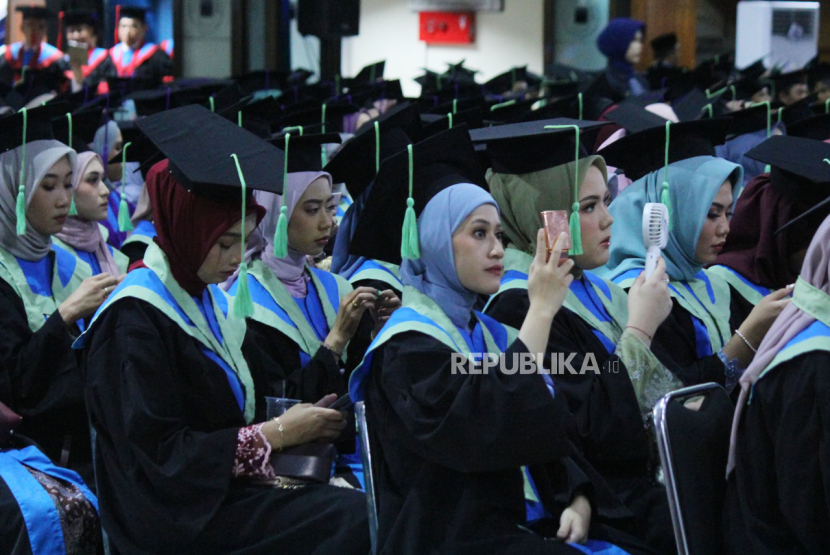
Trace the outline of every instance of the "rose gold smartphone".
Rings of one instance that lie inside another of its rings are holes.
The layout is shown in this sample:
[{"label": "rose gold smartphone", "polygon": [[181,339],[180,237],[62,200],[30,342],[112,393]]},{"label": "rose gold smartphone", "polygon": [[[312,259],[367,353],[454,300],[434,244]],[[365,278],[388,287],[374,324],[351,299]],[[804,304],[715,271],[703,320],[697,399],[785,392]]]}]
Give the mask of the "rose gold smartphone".
[{"label": "rose gold smartphone", "polygon": [[555,211],[545,211],[541,212],[546,236],[546,244],[549,259],[554,243],[559,234],[564,232],[566,236],[565,242],[561,256],[564,260],[568,255],[568,251],[572,248],[572,243],[569,228],[569,224],[567,211],[563,210],[557,210]]}]

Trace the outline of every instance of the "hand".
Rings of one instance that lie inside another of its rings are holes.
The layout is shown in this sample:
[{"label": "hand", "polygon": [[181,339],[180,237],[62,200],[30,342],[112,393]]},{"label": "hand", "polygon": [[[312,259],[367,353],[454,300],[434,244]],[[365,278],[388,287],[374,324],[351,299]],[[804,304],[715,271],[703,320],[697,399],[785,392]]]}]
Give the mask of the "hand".
[{"label": "hand", "polygon": [[279,431],[279,425],[274,419],[265,423],[262,428],[263,434],[274,449],[281,447],[286,448],[315,441],[331,442],[337,439],[342,431],[347,426],[342,413],[336,410],[325,408],[336,400],[337,396],[333,394],[326,396],[313,405],[309,403],[304,403],[296,405],[287,410],[279,419],[283,427],[282,436]]},{"label": "hand", "polygon": [[771,293],[763,298],[753,309],[747,318],[741,325],[739,329],[756,350],[775,320],[784,308],[791,302],[791,298],[787,298],[792,292],[792,288],[785,287]]},{"label": "hand", "polygon": [[78,320],[91,315],[96,311],[109,295],[123,280],[125,276],[118,278],[112,276],[108,273],[103,273],[86,279],[57,309],[67,326],[71,326]]},{"label": "hand", "polygon": [[373,339],[379,333],[394,311],[401,307],[401,301],[390,288],[380,293],[375,302],[374,306],[369,309],[375,325],[372,335]]},{"label": "hand", "polygon": [[587,540],[590,526],[591,512],[591,508],[590,503],[584,495],[581,494],[576,497],[568,508],[564,510],[560,518],[560,527],[557,533],[557,538],[566,542],[584,544]]},{"label": "hand", "polygon": [[547,260],[547,249],[544,229],[540,229],[537,233],[537,246],[535,256],[530,268],[528,279],[528,294],[530,302],[530,310],[541,311],[540,314],[553,318],[563,303],[573,278],[570,272],[574,264],[573,260],[567,258],[563,263],[560,259],[563,244],[566,239],[566,233],[560,233],[553,245],[550,256]]},{"label": "hand", "polygon": [[374,308],[378,295],[376,289],[368,287],[359,287],[346,295],[341,299],[335,322],[325,340],[326,344],[338,351],[342,351],[346,344],[354,335],[365,310]]},{"label": "hand", "polygon": [[[653,337],[660,324],[667,318],[672,308],[672,302],[668,286],[668,277],[666,273],[665,259],[661,256],[653,273],[647,280],[645,276],[645,272],[641,272],[630,289],[628,295],[628,303],[629,315],[627,324],[636,332],[636,328]],[[647,336],[642,338],[642,334],[637,334],[647,345],[651,344]]]}]

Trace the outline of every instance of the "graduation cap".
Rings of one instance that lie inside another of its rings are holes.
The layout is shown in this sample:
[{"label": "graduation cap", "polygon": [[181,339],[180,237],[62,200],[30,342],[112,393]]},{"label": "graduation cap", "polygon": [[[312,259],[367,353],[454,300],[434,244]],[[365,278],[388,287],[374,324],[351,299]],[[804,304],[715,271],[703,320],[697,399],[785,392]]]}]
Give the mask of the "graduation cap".
[{"label": "graduation cap", "polygon": [[[469,129],[477,129],[484,126],[481,108],[476,107],[468,110],[460,111],[454,114],[450,112],[443,116],[436,114],[429,114],[435,118],[425,124],[423,128],[423,136],[428,137],[434,135],[452,127],[463,124]],[[422,120],[426,116],[422,115]]]},{"label": "graduation cap", "polygon": [[580,117],[584,111],[584,105],[581,111],[580,107],[579,94],[573,95],[552,100],[545,100],[543,105],[529,111],[518,121],[536,121],[557,118],[585,119]]},{"label": "graduation cap", "polygon": [[781,108],[772,109],[769,102],[765,102],[728,114],[732,121],[728,134],[729,139],[742,135],[759,131],[764,130],[771,132],[772,128],[778,121],[778,114]]},{"label": "graduation cap", "polygon": [[142,116],[151,115],[174,108],[183,106],[189,103],[189,99],[187,93],[180,90],[176,90],[171,87],[162,89],[158,89],[137,91],[126,95],[125,99],[129,99],[134,102],[137,115]]},{"label": "graduation cap", "polygon": [[613,110],[607,113],[605,117],[625,129],[627,133],[636,133],[654,127],[660,127],[665,125],[666,119],[655,114],[634,103],[626,101],[620,104]]},{"label": "graduation cap", "polygon": [[762,91],[768,84],[760,82],[758,76],[750,76],[742,77],[728,85],[728,91],[724,96],[730,100],[750,100],[756,94]]},{"label": "graduation cap", "polygon": [[69,80],[63,72],[58,70],[54,65],[47,68],[39,69],[31,69],[25,68],[21,80],[14,85],[14,90],[19,96],[23,98],[25,104],[45,94],[53,93],[62,89]]},{"label": "graduation cap", "polygon": [[56,139],[69,146],[78,152],[88,151],[88,144],[93,142],[95,134],[104,122],[103,107],[99,106],[64,114],[53,120],[53,132]]},{"label": "graduation cap", "polygon": [[678,38],[675,32],[670,32],[658,36],[651,40],[650,43],[656,58],[663,58],[670,54],[677,45],[678,43]]},{"label": "graduation cap", "polygon": [[553,98],[568,97],[577,94],[579,91],[579,83],[575,81],[563,80],[556,81],[548,81],[543,84],[546,90],[546,97]]},{"label": "graduation cap", "polygon": [[[471,183],[486,189],[483,170],[480,166],[466,128],[462,125],[442,132],[414,145],[384,160],[362,212],[349,248],[350,253],[399,265],[403,257],[419,259],[416,218],[424,209],[429,201],[442,190],[459,183]],[[412,202],[410,209],[409,198]]]},{"label": "graduation cap", "polygon": [[125,95],[133,92],[145,90],[154,89],[161,84],[161,78],[147,77],[107,77],[106,79],[109,91]]},{"label": "graduation cap", "polygon": [[527,73],[527,65],[520,67],[515,67],[495,77],[484,83],[484,88],[489,92],[493,94],[501,94],[505,92],[512,91],[517,83],[525,80]]},{"label": "graduation cap", "polygon": [[[141,130],[136,126],[134,121],[118,122],[119,129],[122,135],[123,143],[130,145],[127,150],[125,160],[127,162],[135,162],[140,164],[139,170],[142,172],[142,176],[146,176],[146,174],[153,165],[163,158],[163,154],[155,144],[147,138]],[[116,160],[121,153],[112,160]]]},{"label": "graduation cap", "polygon": [[811,87],[815,87],[818,83],[823,83],[830,84],[830,64],[825,62],[817,64],[808,71],[808,77]]},{"label": "graduation cap", "polygon": [[150,116],[136,121],[136,125],[170,161],[170,169],[175,180],[185,189],[198,195],[220,200],[238,198],[240,183],[239,176],[231,159],[231,154],[236,154],[242,167],[248,188],[262,190],[280,194],[284,188],[280,170],[284,164],[283,153],[277,148],[226,119],[201,106],[190,105]]},{"label": "graduation cap", "polygon": [[806,138],[789,136],[773,136],[746,153],[746,157],[768,164],[771,168],[770,172],[771,184],[779,193],[802,204],[811,205],[818,203],[830,196],[830,165],[822,160],[830,157],[830,144]]},{"label": "graduation cap", "polygon": [[[671,107],[681,122],[694,120],[706,117],[716,117],[724,115],[727,111],[723,105],[721,100],[726,91],[723,89],[715,93],[708,93],[696,88],[681,98],[672,102]],[[711,114],[708,110],[711,105]]]},{"label": "graduation cap", "polygon": [[373,63],[366,66],[361,69],[356,76],[349,80],[351,82],[355,84],[366,83],[372,83],[384,77],[385,65],[385,60]]},{"label": "graduation cap", "polygon": [[333,101],[335,102],[321,104],[313,107],[289,112],[277,122],[281,127],[308,126],[320,124],[325,121],[325,131],[341,132],[343,129],[343,118],[358,111],[359,107],[344,101]]},{"label": "graduation cap", "polygon": [[453,99],[435,106],[430,105],[427,109],[421,108],[421,114],[434,114],[440,116],[450,113],[455,113],[468,110],[475,108],[483,109],[487,104],[483,96],[478,96],[471,98],[463,98]]},{"label": "graduation cap", "polygon": [[793,137],[797,137],[821,141],[830,140],[830,114],[822,114],[800,120],[787,127],[787,135]]},{"label": "graduation cap", "polygon": [[588,83],[581,91],[583,95],[583,117],[589,120],[597,120],[607,108],[625,99],[611,87],[604,72],[602,72]]},{"label": "graduation cap", "polygon": [[774,96],[787,92],[795,85],[807,83],[807,75],[805,71],[801,70],[797,70],[792,72],[779,74],[771,77],[771,78],[775,85],[775,89]]},{"label": "graduation cap", "polygon": [[439,89],[439,73],[423,68],[424,74],[421,76],[414,78],[415,82],[422,86],[422,90],[430,90]]},{"label": "graduation cap", "polygon": [[401,103],[364,126],[345,144],[326,166],[324,170],[332,175],[333,183],[345,183],[352,197],[356,198],[369,184],[375,176],[382,160],[421,138],[422,128],[417,105],[410,103]]},{"label": "graduation cap", "polygon": [[[624,169],[626,177],[635,181],[654,171],[664,168],[666,161],[666,127],[663,125],[628,135],[605,147],[596,153],[605,158],[607,164]],[[715,156],[715,146],[723,144],[731,122],[730,118],[714,118],[670,124],[669,131],[668,164],[698,156]]]},{"label": "graduation cap", "polygon": [[63,16],[64,27],[68,27],[86,25],[91,27],[94,29],[98,29],[99,23],[98,16],[95,11],[83,9],[73,9],[65,12]]},{"label": "graduation cap", "polygon": [[146,24],[146,15],[147,9],[134,6],[127,6],[117,5],[118,11],[117,22],[124,18],[136,19]]},{"label": "graduation cap", "polygon": [[[55,140],[52,120],[65,114],[68,110],[68,104],[49,104],[35,108],[25,109],[15,113],[0,117],[0,153],[15,149],[26,143],[41,140]],[[24,138],[24,123],[26,132]]]},{"label": "graduation cap", "polygon": [[486,120],[493,122],[506,123],[513,123],[521,121],[530,112],[533,105],[540,101],[534,98],[518,100],[514,99],[490,106],[489,110],[485,115]]},{"label": "graduation cap", "polygon": [[284,88],[288,77],[288,73],[284,71],[259,70],[244,74],[235,78],[243,95],[251,94],[258,91],[280,89]]},{"label": "graduation cap", "polygon": [[[318,133],[316,134],[305,134],[301,135],[289,134],[287,155],[285,155],[287,162],[287,173],[306,172],[318,172],[323,171],[322,150],[324,145],[341,143],[340,133]],[[274,136],[269,142],[286,153],[286,134]]]},{"label": "graduation cap", "polygon": [[21,13],[24,20],[27,19],[47,20],[54,17],[54,13],[45,7],[35,6],[17,6],[16,11]]},{"label": "graduation cap", "polygon": [[810,94],[804,98],[790,105],[783,108],[782,114],[781,118],[785,125],[789,126],[800,120],[815,115],[812,106],[818,99],[817,94]]},{"label": "graduation cap", "polygon": [[459,82],[470,83],[475,83],[475,76],[479,71],[463,67],[466,60],[462,59],[461,61],[455,64],[451,63],[448,63],[448,70],[443,75]]},{"label": "graduation cap", "polygon": [[381,100],[402,100],[404,97],[400,80],[380,81],[357,85],[349,88],[349,94],[353,96],[363,97],[370,101]]},{"label": "graduation cap", "polygon": [[517,123],[474,130],[470,132],[471,139],[474,143],[487,145],[487,152],[494,172],[514,175],[537,172],[574,161],[576,148],[574,142],[575,134],[571,126],[577,126],[580,130],[580,157],[588,155],[600,129],[609,123],[565,118],[557,118],[548,120]]},{"label": "graduation cap", "polygon": [[743,69],[739,70],[739,74],[743,77],[755,78],[756,79],[760,78],[767,70],[762,57]]}]

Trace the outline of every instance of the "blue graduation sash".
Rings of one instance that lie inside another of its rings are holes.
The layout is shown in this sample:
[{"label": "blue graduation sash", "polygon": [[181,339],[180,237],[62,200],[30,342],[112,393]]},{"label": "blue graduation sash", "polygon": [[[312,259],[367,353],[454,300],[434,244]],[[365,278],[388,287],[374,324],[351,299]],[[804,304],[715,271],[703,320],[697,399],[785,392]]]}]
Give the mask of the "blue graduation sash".
[{"label": "blue graduation sash", "polygon": [[68,469],[55,466],[47,457],[34,446],[30,446],[23,449],[0,451],[0,476],[6,484],[20,507],[32,549],[33,555],[65,555],[66,549],[57,509],[48,493],[23,464],[76,486],[98,511],[98,499],[85,485],[78,474]]},{"label": "blue graduation sash", "polygon": [[731,268],[721,265],[716,265],[706,269],[710,275],[714,274],[725,280],[730,285],[743,297],[753,305],[757,305],[763,298],[771,293],[771,289],[755,284],[742,275]]},{"label": "blue graduation sash", "polygon": [[147,244],[151,243],[157,234],[156,230],[153,223],[145,220],[142,220],[136,225],[134,230],[129,235],[126,240],[122,243],[122,247],[132,243],[141,242],[139,243]]},{"label": "blue graduation sash", "polygon": [[365,259],[363,263],[358,267],[349,279],[349,282],[353,285],[361,281],[371,280],[380,281],[396,291],[403,291],[403,286],[401,279],[400,266],[393,264],[371,259]]}]

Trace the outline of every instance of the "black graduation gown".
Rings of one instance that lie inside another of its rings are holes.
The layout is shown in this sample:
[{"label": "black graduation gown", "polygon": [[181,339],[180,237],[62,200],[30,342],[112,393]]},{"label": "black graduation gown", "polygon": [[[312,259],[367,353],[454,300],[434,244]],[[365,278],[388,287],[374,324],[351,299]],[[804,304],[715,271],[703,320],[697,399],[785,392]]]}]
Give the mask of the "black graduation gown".
[{"label": "black graduation gown", "polygon": [[[638,522],[631,532],[662,553],[673,552],[676,548],[665,489],[654,481],[651,440],[646,431],[634,389],[625,365],[616,354],[609,354],[589,324],[569,309],[562,307],[554,318],[546,350],[546,364],[551,368],[549,353],[575,354],[570,364],[579,373],[586,353],[594,353],[601,373],[572,374],[568,373],[552,375],[556,393],[564,395],[575,421],[578,434],[578,444],[587,460],[597,470],[619,498],[637,517]],[[526,289],[513,289],[502,292],[489,303],[487,314],[500,322],[518,329],[523,323],[529,308],[529,300]]]},{"label": "black graduation gown", "polygon": [[[493,372],[487,375],[452,375],[452,351],[432,337],[410,331],[393,337],[374,352],[366,393],[367,414],[376,489],[379,493],[379,550],[383,554],[465,553],[486,554],[577,553],[572,548],[518,528],[527,518],[520,466],[529,465],[540,494],[555,521],[577,493],[583,492],[596,501],[600,499],[588,475],[568,455],[573,452],[567,433],[567,413],[563,414],[539,375],[509,376]],[[528,352],[519,339],[507,349],[505,356]],[[633,539],[628,552],[643,552]],[[626,543],[620,538],[613,539],[618,545]]]},{"label": "black graduation gown", "polygon": [[[294,490],[249,486],[231,477],[239,428],[246,425],[223,370],[203,353],[199,344],[160,311],[143,301],[126,297],[104,311],[84,351],[89,413],[98,434],[96,462],[102,523],[120,553],[200,553],[366,553],[369,549],[366,504],[363,494],[326,485],[314,485]],[[257,422],[264,418],[264,373],[256,351],[246,339],[245,354],[250,365],[257,394]]]},{"label": "black graduation gown", "polygon": [[39,330],[33,333],[30,329],[23,301],[5,281],[0,280],[0,321],[4,327],[0,337],[0,400],[23,417],[19,433],[34,440],[42,451],[56,464],[60,462],[63,448],[69,447],[69,458],[66,466],[79,473],[86,483],[93,487],[89,430],[84,404],[82,375],[71,346],[74,339],[57,310],[50,316]]},{"label": "black graduation gown", "polygon": [[117,76],[117,72],[108,51],[103,60],[96,65],[83,80],[83,84],[90,92],[90,98],[96,94],[98,85],[102,82],[106,81],[107,77]]},{"label": "black graduation gown", "polygon": [[163,49],[158,48],[153,55],[135,69],[133,77],[136,79],[151,81],[161,83],[163,78],[173,74],[173,64],[171,59]]},{"label": "black graduation gown", "polygon": [[143,259],[148,246],[146,243],[135,241],[122,246],[119,250],[126,256],[128,257],[130,266]]},{"label": "black graduation gown", "polygon": [[731,554],[809,554],[830,553],[830,424],[830,352],[814,351],[784,362],[770,375],[757,382],[751,403],[745,407],[740,424],[736,449],[736,467],[730,477],[727,500],[726,541]]}]

